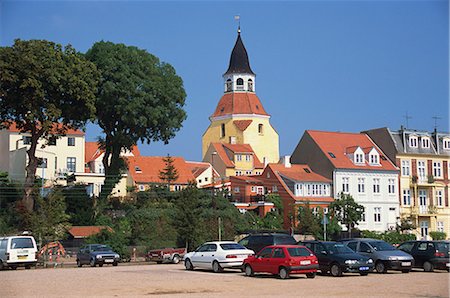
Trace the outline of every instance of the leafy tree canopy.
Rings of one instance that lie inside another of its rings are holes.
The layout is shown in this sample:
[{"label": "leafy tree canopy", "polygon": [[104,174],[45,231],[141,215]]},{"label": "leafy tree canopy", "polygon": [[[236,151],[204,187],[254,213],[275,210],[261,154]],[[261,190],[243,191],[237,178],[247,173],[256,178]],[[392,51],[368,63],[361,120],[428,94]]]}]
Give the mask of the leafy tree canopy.
[{"label": "leafy tree canopy", "polygon": [[364,207],[356,203],[353,198],[350,194],[340,193],[339,197],[334,200],[330,205],[330,209],[333,215],[341,224],[345,225],[350,233],[352,229],[358,222],[362,220],[362,217],[364,213]]}]

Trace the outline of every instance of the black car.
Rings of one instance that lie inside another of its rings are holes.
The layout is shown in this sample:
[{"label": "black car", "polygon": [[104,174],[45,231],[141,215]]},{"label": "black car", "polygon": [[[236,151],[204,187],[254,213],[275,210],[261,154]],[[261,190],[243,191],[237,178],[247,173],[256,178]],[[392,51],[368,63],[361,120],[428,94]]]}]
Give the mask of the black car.
[{"label": "black car", "polygon": [[89,244],[80,248],[80,250],[77,255],[77,259],[76,259],[78,267],[82,267],[82,265],[88,264],[92,267],[99,265],[100,268],[105,264],[112,264],[113,266],[117,266],[120,259],[120,255],[114,252],[109,246],[100,244]]},{"label": "black car", "polygon": [[254,233],[256,234],[251,234],[240,240],[239,243],[247,248],[253,250],[256,254],[260,251],[265,247],[271,245],[295,245],[297,242],[294,237],[288,234],[278,233]]},{"label": "black car", "polygon": [[397,249],[404,251],[410,254],[414,257],[415,263],[414,267],[422,268],[429,273],[435,269],[440,269],[450,271],[450,262],[449,255],[450,245],[450,241],[420,241],[408,241],[403,243],[399,245]]},{"label": "black car", "polygon": [[319,268],[323,274],[331,273],[331,275],[336,277],[340,276],[345,272],[359,273],[359,274],[364,276],[373,270],[374,265],[373,260],[369,258],[356,253],[342,243],[327,241],[302,241],[297,244],[305,246],[314,252],[319,262]]}]

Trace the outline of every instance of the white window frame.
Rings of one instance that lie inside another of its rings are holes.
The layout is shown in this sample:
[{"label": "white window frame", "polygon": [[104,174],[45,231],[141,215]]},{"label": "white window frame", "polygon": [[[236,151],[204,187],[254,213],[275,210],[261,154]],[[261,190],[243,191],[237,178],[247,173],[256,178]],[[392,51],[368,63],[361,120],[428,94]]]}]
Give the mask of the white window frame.
[{"label": "white window frame", "polygon": [[388,179],[388,193],[391,194],[395,194],[395,181],[397,180],[393,179]]},{"label": "white window frame", "polygon": [[402,176],[410,176],[410,160],[402,160],[401,162],[401,166]]},{"label": "white window frame", "polygon": [[358,193],[365,193],[365,178],[358,178]]},{"label": "white window frame", "polygon": [[442,178],[442,162],[440,161],[433,161],[433,176],[436,178]]},{"label": "white window frame", "polygon": [[240,193],[240,187],[234,187],[234,193]]},{"label": "white window frame", "polygon": [[273,185],[272,188],[272,192],[278,192],[277,185]]},{"label": "white window frame", "polygon": [[245,156],[245,160],[248,162],[252,161],[251,160],[251,155],[247,154]]},{"label": "white window frame", "polygon": [[374,178],[373,181],[373,193],[375,194],[379,194],[380,192],[380,178]]},{"label": "white window frame", "polygon": [[364,154],[362,153],[355,153],[355,163],[358,164],[364,164]]},{"label": "white window frame", "polygon": [[377,223],[381,223],[381,207],[374,207],[374,222]]},{"label": "white window frame", "polygon": [[436,202],[436,206],[440,207],[444,207],[444,200],[443,195],[444,191],[441,189],[437,189],[435,193]]},{"label": "white window frame", "polygon": [[67,146],[75,146],[76,142],[76,141],[75,137],[68,137],[67,140]]},{"label": "white window frame", "polygon": [[430,148],[430,138],[428,137],[421,137],[421,147],[424,148]]},{"label": "white window frame", "polygon": [[378,165],[380,164],[379,159],[379,155],[377,154],[371,154],[369,155],[370,163],[370,164],[374,165]]},{"label": "white window frame", "polygon": [[427,174],[426,176],[427,171],[426,166],[426,161],[424,160],[417,160],[417,169],[418,179],[421,181],[426,181],[427,179]]},{"label": "white window frame", "polygon": [[[66,162],[66,168],[67,168],[69,172],[77,172],[76,171],[76,157],[67,157]],[[73,163],[73,168],[72,167],[69,167],[69,163],[71,166]],[[74,170],[72,171],[72,170],[72,169]]]},{"label": "white window frame", "polygon": [[345,193],[349,193],[349,177],[343,177],[342,180],[342,192]]},{"label": "white window frame", "polygon": [[411,204],[411,190],[409,189],[403,189],[403,195],[402,199],[403,198],[402,202],[404,206],[410,206]]},{"label": "white window frame", "polygon": [[236,157],[236,161],[242,161],[242,155],[241,154],[237,154]]},{"label": "white window frame", "polygon": [[414,135],[410,135],[409,138],[409,146],[412,148],[418,148],[418,137]]},{"label": "white window frame", "polygon": [[444,232],[444,222],[442,221],[438,221],[437,224],[437,231],[440,232]]},{"label": "white window frame", "polygon": [[443,141],[443,149],[446,150],[450,150],[450,139],[448,138],[444,138]]}]

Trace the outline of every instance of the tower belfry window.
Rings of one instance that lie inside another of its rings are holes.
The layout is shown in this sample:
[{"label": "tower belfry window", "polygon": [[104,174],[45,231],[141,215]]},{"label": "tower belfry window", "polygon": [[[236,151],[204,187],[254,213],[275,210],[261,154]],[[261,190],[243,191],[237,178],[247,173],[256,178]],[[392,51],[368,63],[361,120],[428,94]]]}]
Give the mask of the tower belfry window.
[{"label": "tower belfry window", "polygon": [[223,122],[221,125],[221,138],[225,137],[225,125]]},{"label": "tower belfry window", "polygon": [[248,90],[249,92],[253,92],[253,83],[252,79],[249,79],[248,82]]},{"label": "tower belfry window", "polygon": [[226,92],[231,92],[232,90],[232,80],[230,79],[229,78],[226,82]]},{"label": "tower belfry window", "polygon": [[244,80],[242,78],[238,78],[236,82],[237,86],[236,85],[236,90],[244,90]]}]

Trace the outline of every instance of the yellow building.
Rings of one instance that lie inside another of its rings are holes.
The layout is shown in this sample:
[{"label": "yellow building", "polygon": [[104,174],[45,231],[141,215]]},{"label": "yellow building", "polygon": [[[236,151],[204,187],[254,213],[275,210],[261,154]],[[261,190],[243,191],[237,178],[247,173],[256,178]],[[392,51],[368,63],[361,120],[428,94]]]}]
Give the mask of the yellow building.
[{"label": "yellow building", "polygon": [[400,168],[399,189],[400,217],[411,221],[417,228],[413,231],[418,239],[431,239],[430,232],[437,231],[446,233],[447,240],[450,236],[449,176],[450,172],[449,164],[450,160],[450,135],[444,133],[420,131],[402,128],[398,131],[391,131],[386,128],[375,129],[366,132],[396,165]]},{"label": "yellow building", "polygon": [[[214,162],[212,155],[215,151],[209,152],[212,143],[218,143],[235,145],[241,145],[246,144],[251,146],[252,152],[263,165],[270,163],[276,163],[279,159],[279,136],[270,123],[270,116],[265,110],[261,102],[255,92],[255,75],[250,67],[247,52],[243,44],[240,34],[240,30],[238,30],[238,37],[232,52],[228,69],[223,76],[224,80],[224,94],[220,100],[213,114],[210,118],[211,123],[203,135],[202,140],[202,153],[203,161],[208,162]],[[228,176],[236,172],[233,168],[226,171],[218,171]],[[255,167],[250,164],[244,172],[248,172],[250,168]]]}]

